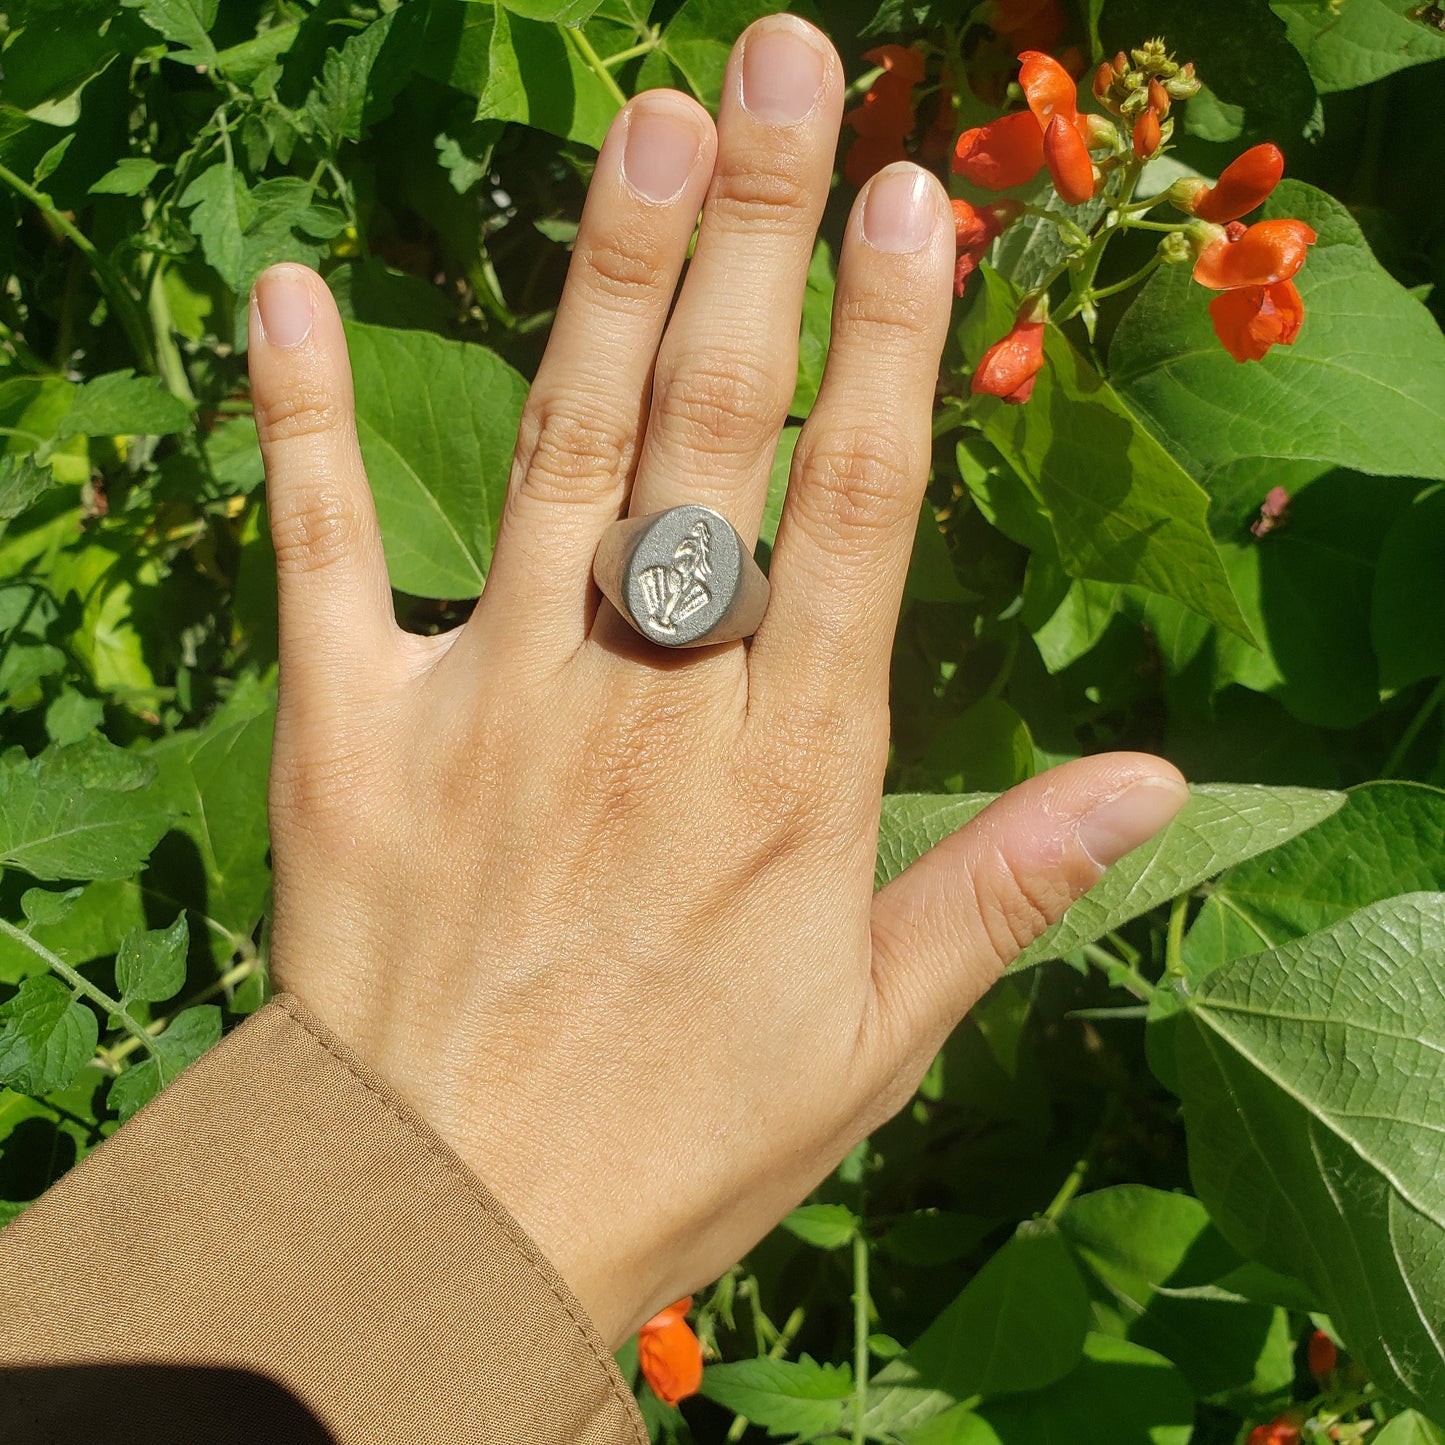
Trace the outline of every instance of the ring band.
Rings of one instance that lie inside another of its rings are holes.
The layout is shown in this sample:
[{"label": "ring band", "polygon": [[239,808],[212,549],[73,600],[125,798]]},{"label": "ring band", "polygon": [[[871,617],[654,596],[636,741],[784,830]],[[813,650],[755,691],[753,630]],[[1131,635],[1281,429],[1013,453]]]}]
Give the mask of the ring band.
[{"label": "ring band", "polygon": [[665,647],[697,647],[751,636],[762,620],[769,599],[769,582],[732,524],[718,513],[700,504],[683,504],[648,516],[622,519],[608,526],[594,554],[593,575],[599,587],[623,618],[646,639]]}]

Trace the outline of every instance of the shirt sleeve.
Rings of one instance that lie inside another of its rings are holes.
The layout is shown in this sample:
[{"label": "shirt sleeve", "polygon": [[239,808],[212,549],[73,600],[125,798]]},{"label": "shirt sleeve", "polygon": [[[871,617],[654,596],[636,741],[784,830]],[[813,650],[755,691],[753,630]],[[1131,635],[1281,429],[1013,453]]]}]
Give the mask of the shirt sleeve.
[{"label": "shirt sleeve", "polygon": [[97,1438],[138,1410],[149,1441],[276,1442],[574,1445],[644,1445],[648,1438],[631,1393],[579,1303],[518,1225],[431,1129],[290,996],[280,995],[234,1031],[0,1233],[0,1440],[16,1445]]}]

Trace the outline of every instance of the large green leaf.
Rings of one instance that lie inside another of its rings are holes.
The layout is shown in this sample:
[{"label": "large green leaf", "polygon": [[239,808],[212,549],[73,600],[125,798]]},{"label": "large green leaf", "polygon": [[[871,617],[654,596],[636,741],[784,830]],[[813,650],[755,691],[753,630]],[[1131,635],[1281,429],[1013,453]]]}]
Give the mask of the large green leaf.
[{"label": "large green leaf", "polygon": [[412,330],[398,330],[352,323],[346,328],[355,378],[358,432],[381,523],[392,584],[403,591],[424,596],[459,598],[478,596],[486,576],[506,488],[527,382],[489,349]]},{"label": "large green leaf", "polygon": [[215,961],[223,966],[251,934],[262,913],[270,880],[266,794],[274,719],[275,687],[254,681],[243,683],[203,730],[176,734],[156,745],[149,754],[158,767],[157,788],[177,814],[176,835],[189,845],[173,849],[170,837],[158,848],[145,878],[146,891],[161,908],[189,907],[204,926]]},{"label": "large green leaf", "polygon": [[445,0],[430,7],[429,25],[420,62],[429,73],[477,99],[477,118],[527,124],[598,149],[618,108],[613,92],[580,55],[575,44],[560,27],[513,13],[491,0],[462,3],[458,0]]},{"label": "large green leaf", "polygon": [[1215,971],[1192,993],[1179,1041],[1179,1074],[1193,1180],[1216,1225],[1241,1252],[1308,1282],[1352,1352],[1380,1387],[1437,1417],[1445,1412],[1445,1002],[1440,983],[1445,964],[1445,893],[1405,895],[1361,910],[1331,927]]},{"label": "large green leaf", "polygon": [[67,1087],[92,1056],[98,1037],[97,1017],[89,1008],[73,999],[69,988],[49,974],[25,980],[15,995],[0,1007],[0,1083],[30,1094],[42,1094]]},{"label": "large green leaf", "polygon": [[183,48],[168,53],[167,58],[187,65],[200,66],[214,62],[216,51],[208,32],[216,21],[220,0],[121,0],[124,7],[138,10],[141,18],[167,40]]},{"label": "large green leaf", "polygon": [[[1072,577],[1132,584],[1177,601],[1221,627],[1248,639],[1249,633],[1207,525],[1208,496],[1140,424],[1114,390],[1056,328],[1048,328],[1046,362],[1029,403],[1015,406],[990,397],[975,397],[975,411],[988,438],[1030,488],[1049,517],[1064,571]],[[960,336],[972,361],[1012,326],[1016,301],[1014,291],[986,266],[987,298],[970,309]]]},{"label": "large green leaf", "polygon": [[138,870],[170,823],[171,810],[149,785],[156,770],[147,760],[95,737],[70,746],[50,748],[32,760],[15,749],[0,757],[0,865],[19,868],[39,879],[121,880]]},{"label": "large green leaf", "polygon": [[221,1033],[221,1013],[216,1005],[202,1005],[182,1010],[156,1039],[154,1053],[129,1067],[111,1085],[107,1100],[124,1122],[219,1040]]},{"label": "large green leaf", "polygon": [[1307,458],[1372,474],[1445,478],[1445,338],[1427,308],[1381,268],[1345,206],[1312,186],[1285,180],[1266,204],[1266,216],[1295,216],[1314,226],[1319,238],[1297,280],[1307,314],[1296,346],[1275,348],[1260,362],[1237,364],[1220,346],[1206,312],[1211,293],[1192,283],[1187,268],[1161,268],[1121,321],[1110,347],[1110,375],[1129,405],[1139,412],[1195,477],[1207,483],[1213,471],[1238,459],[1256,457]]},{"label": "large green leaf", "polygon": [[165,389],[155,377],[137,377],[128,369],[104,374],[74,388],[74,401],[69,411],[56,426],[56,441],[75,435],[102,436],[114,434],[135,435],[167,435],[185,430],[190,424],[190,407]]},{"label": "large green leaf", "polygon": [[1212,1225],[1206,1210],[1196,1198],[1128,1183],[1081,1196],[1070,1203],[1057,1219],[1060,1231],[1082,1265],[1090,1289],[1096,1329],[1156,1351],[1176,1365],[1198,1397],[1269,1396],[1287,1388],[1294,1378],[1293,1345],[1286,1311],[1240,1298],[1228,1287],[1244,1263]]},{"label": "large green leaf", "polygon": [[927,1392],[940,1396],[940,1404],[1041,1389],[1069,1373],[1081,1360],[1090,1307],[1080,1272],[1052,1222],[1027,1220],[898,1359],[881,1370],[874,1381],[880,1393],[894,1388],[908,1395]]},{"label": "large green leaf", "polygon": [[1374,649],[1379,659],[1380,682],[1387,687],[1400,688],[1424,678],[1445,675],[1445,488],[1435,488],[1398,517],[1383,540],[1374,574],[1370,626]]},{"label": "large green leaf", "polygon": [[849,1367],[820,1364],[805,1355],[795,1362],[762,1358],[712,1366],[705,1370],[700,1393],[753,1422],[775,1436],[817,1436],[839,1427],[845,1404],[852,1394],[852,1379]]},{"label": "large green leaf", "polygon": [[1347,0],[1343,5],[1327,4],[1319,0],[1271,0],[1273,10],[1284,21],[1289,39],[1302,54],[1319,92],[1333,92],[1366,85],[1404,68],[1445,58],[1445,35],[1406,15],[1418,0]]},{"label": "large green leaf", "polygon": [[1332,925],[1359,909],[1406,891],[1445,891],[1445,791],[1422,784],[1384,781],[1361,785],[1345,795],[1344,806],[1310,830],[1232,868],[1218,881],[1185,940],[1182,960],[1191,978],[1198,980],[1220,965]]},{"label": "large green leaf", "polygon": [[1092,1333],[1084,1341],[1083,1358],[1075,1370],[1047,1390],[980,1405],[976,1417],[984,1427],[981,1431],[946,1435],[930,1430],[918,1435],[915,1445],[1057,1445],[1062,1440],[1074,1445],[1187,1445],[1194,1422],[1194,1403],[1187,1384],[1170,1362],[1140,1345]]},{"label": "large green leaf", "polygon": [[133,930],[122,940],[115,964],[116,982],[124,1003],[133,999],[154,1002],[170,999],[182,988],[185,980],[185,963],[190,931],[183,912],[167,930]]}]

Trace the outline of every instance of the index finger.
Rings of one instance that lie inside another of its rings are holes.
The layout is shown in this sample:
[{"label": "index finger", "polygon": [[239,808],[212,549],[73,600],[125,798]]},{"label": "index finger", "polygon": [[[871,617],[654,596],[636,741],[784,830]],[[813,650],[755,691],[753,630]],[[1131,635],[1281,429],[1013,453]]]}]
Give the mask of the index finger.
[{"label": "index finger", "polygon": [[798,442],[770,570],[772,597],[749,653],[750,708],[773,700],[786,709],[801,699],[843,712],[886,704],[891,645],[931,455],[931,421],[939,363],[951,310],[953,230],[948,199],[935,177],[915,165],[900,163],[876,174],[857,199],[847,227],[835,296],[830,351],[822,387]]}]

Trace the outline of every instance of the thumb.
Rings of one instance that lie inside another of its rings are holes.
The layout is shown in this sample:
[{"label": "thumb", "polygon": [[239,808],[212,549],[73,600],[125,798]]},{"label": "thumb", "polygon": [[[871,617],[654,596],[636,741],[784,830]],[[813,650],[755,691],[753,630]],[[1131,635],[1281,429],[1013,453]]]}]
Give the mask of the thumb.
[{"label": "thumb", "polygon": [[1011,962],[1098,881],[1106,868],[1163,829],[1189,798],[1182,776],[1169,764],[1147,755],[1120,753],[1078,760],[1051,770],[1008,791],[963,828],[933,847],[875,895],[872,910],[875,1011],[885,1071],[898,1071],[917,1059],[923,1069],[942,1039]]}]

